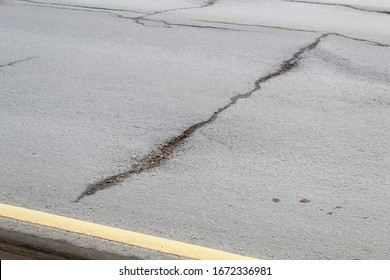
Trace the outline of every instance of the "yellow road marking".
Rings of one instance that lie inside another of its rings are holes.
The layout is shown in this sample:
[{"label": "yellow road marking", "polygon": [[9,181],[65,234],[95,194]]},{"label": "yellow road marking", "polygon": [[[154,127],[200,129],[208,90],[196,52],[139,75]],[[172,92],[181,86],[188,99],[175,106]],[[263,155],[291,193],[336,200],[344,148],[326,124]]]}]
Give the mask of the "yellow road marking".
[{"label": "yellow road marking", "polygon": [[73,233],[76,233],[121,243],[133,246],[178,256],[189,259],[210,260],[253,260],[254,258],[239,255],[217,250],[181,242],[152,236],[112,227],[75,219],[19,207],[2,204],[0,202],[0,216],[25,222],[62,230]]}]

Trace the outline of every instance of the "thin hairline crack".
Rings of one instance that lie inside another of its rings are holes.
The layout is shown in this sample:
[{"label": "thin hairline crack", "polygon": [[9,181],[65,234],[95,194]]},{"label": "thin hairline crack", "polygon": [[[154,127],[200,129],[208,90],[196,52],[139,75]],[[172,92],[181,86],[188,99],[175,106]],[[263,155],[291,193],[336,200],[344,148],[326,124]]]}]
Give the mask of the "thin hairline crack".
[{"label": "thin hairline crack", "polygon": [[108,177],[104,179],[89,185],[86,188],[75,201],[76,203],[86,196],[92,195],[101,190],[112,187],[121,183],[133,175],[142,173],[149,170],[162,166],[185,142],[192,135],[199,129],[215,121],[220,114],[235,104],[238,100],[248,98],[252,96],[252,94],[260,90],[262,84],[270,80],[286,73],[290,71],[297,66],[302,57],[303,54],[317,47],[321,40],[333,34],[328,33],[319,36],[316,40],[295,52],[290,58],[282,63],[279,68],[267,75],[261,77],[254,82],[254,86],[250,91],[231,97],[228,103],[222,107],[218,108],[208,119],[197,123],[189,127],[180,134],[157,146],[157,148],[152,151],[141,159],[139,163],[133,165],[131,169]]},{"label": "thin hairline crack", "polygon": [[309,1],[297,0],[283,0],[281,1],[287,2],[303,4],[321,5],[326,6],[336,6],[343,7],[356,10],[370,13],[374,13],[385,14],[390,15],[390,11],[385,11],[370,9],[366,9],[362,7],[351,5],[339,3],[333,3],[335,2],[330,3],[318,2]]},{"label": "thin hairline crack", "polygon": [[[209,7],[217,2],[217,0],[212,0],[207,2],[201,6],[177,8],[149,13],[132,10],[118,9],[114,9],[97,7],[77,5],[43,2],[32,0],[16,0],[16,1],[29,3],[44,7],[60,9],[76,10],[88,12],[97,12],[104,13],[123,19],[130,20],[138,24],[146,27],[165,28],[179,27],[217,30],[224,31],[235,31],[239,32],[248,31],[243,29],[226,27],[226,26],[233,26],[254,27],[300,32],[315,33],[320,35],[325,34],[330,34],[348,39],[368,43],[380,47],[390,47],[390,45],[366,39],[353,37],[339,33],[333,32],[324,32],[316,30],[310,30],[269,25],[236,23],[219,21],[199,20],[194,20],[198,22],[220,24],[225,25],[225,27],[220,26],[190,24],[182,23],[172,23],[165,20],[148,18],[150,16],[175,11],[189,9],[196,9]],[[130,16],[119,14],[116,12],[125,12],[142,14],[140,16],[132,17]],[[161,26],[149,25],[145,24],[145,22],[161,23]],[[294,2],[298,2],[296,1],[283,0],[281,1]],[[311,2],[303,2],[307,4]]]},{"label": "thin hairline crack", "polygon": [[74,8],[83,11],[89,10],[99,12],[129,12],[143,14],[148,14],[143,12],[133,10],[123,9],[108,8],[91,6],[73,4],[59,3],[46,2],[30,0],[17,0],[15,1],[34,4],[45,7],[56,7],[66,9],[70,9]]},{"label": "thin hairline crack", "polygon": [[0,69],[5,67],[9,67],[22,62],[28,61],[37,57],[28,57],[26,58],[10,62],[9,63],[0,65]]},{"label": "thin hairline crack", "polygon": [[170,12],[175,11],[187,10],[192,9],[199,9],[208,7],[214,4],[218,0],[209,0],[204,4],[200,6],[184,7],[178,8],[168,9],[147,14],[144,15],[139,17],[133,18],[134,19],[136,23],[141,24],[145,26],[141,21],[146,19],[147,17]]},{"label": "thin hairline crack", "polygon": [[[235,26],[252,27],[256,27],[268,29],[273,29],[289,31],[298,32],[313,33],[321,35],[327,34],[352,40],[356,41],[363,42],[376,46],[381,47],[390,47],[390,45],[371,40],[361,38],[353,37],[339,33],[335,32],[324,32],[315,30],[303,29],[288,27],[270,25],[256,24],[251,24],[239,23],[219,21],[203,20],[196,20],[194,21],[215,24],[220,24],[226,26]],[[172,26],[176,25],[186,27],[210,28],[223,30],[244,31],[241,29],[237,29],[220,27],[196,25],[174,24],[169,23],[165,21],[161,21],[155,20],[155,22],[162,22],[167,25],[172,25]],[[148,20],[151,21],[153,20]]]},{"label": "thin hairline crack", "polygon": [[[40,6],[60,9],[75,10],[94,12],[98,12],[105,13],[119,17],[119,18],[130,19],[137,23],[141,25],[146,26],[145,24],[140,21],[144,20],[147,17],[169,12],[183,10],[204,8],[213,5],[218,0],[210,0],[206,1],[203,5],[199,6],[183,7],[179,8],[175,8],[163,10],[152,12],[143,12],[134,10],[109,8],[81,5],[74,4],[58,3],[47,2],[31,0],[16,0],[16,1],[28,3],[33,4]],[[133,17],[117,14],[117,12],[126,12],[131,13],[140,14],[142,15]]]}]

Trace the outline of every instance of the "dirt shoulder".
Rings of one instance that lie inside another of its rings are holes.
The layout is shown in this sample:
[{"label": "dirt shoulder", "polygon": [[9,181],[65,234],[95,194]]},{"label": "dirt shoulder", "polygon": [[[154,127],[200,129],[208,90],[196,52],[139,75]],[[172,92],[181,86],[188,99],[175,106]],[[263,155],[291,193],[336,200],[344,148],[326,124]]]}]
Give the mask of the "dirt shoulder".
[{"label": "dirt shoulder", "polygon": [[79,247],[66,242],[36,237],[36,236],[0,229],[0,259],[3,260],[108,260],[129,259],[129,258],[114,254],[103,252],[88,248]]}]

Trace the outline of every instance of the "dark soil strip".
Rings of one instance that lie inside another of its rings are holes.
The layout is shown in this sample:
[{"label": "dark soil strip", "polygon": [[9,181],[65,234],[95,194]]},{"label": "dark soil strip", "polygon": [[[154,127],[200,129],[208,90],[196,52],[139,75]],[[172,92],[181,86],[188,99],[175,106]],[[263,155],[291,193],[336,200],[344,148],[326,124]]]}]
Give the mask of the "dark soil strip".
[{"label": "dark soil strip", "polygon": [[314,42],[300,49],[293,54],[291,58],[281,64],[281,66],[275,71],[265,76],[259,78],[254,84],[253,89],[245,93],[233,96],[227,104],[216,111],[206,120],[193,125],[188,128],[179,135],[162,144],[143,158],[139,163],[135,165],[129,170],[109,177],[88,186],[84,192],[77,198],[76,202],[88,195],[92,195],[101,190],[117,185],[134,174],[138,174],[158,167],[164,164],[168,159],[194,132],[216,120],[221,113],[236,103],[238,100],[248,98],[256,91],[260,90],[262,84],[273,78],[277,77],[295,68],[302,57],[302,54],[315,48],[320,42],[324,38],[331,34],[324,34],[316,39]]}]

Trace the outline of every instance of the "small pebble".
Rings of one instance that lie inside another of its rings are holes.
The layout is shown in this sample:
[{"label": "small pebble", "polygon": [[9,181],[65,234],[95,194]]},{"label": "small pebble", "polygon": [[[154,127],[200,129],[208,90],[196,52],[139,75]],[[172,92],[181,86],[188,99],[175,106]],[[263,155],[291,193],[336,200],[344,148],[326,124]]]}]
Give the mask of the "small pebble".
[{"label": "small pebble", "polygon": [[312,202],[308,199],[304,198],[299,201],[302,203],[307,203]]}]

